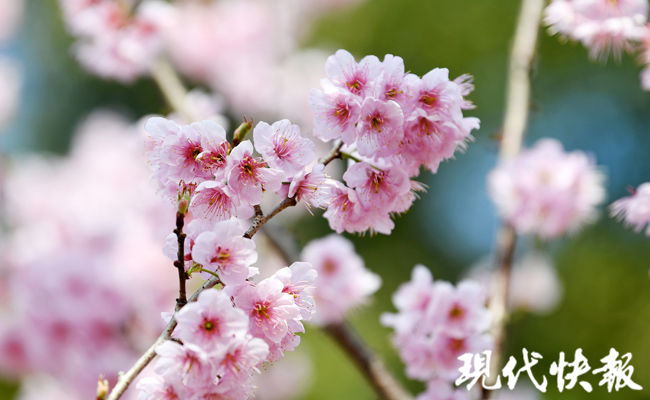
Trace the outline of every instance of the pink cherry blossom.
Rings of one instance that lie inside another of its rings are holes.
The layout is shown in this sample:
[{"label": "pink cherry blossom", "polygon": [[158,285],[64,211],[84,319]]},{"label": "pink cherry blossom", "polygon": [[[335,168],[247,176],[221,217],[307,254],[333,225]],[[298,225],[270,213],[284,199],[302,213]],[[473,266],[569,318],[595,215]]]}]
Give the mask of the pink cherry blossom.
[{"label": "pink cherry blossom", "polygon": [[625,197],[614,202],[610,207],[612,215],[616,216],[623,220],[628,225],[634,227],[635,231],[639,232],[645,230],[646,235],[650,236],[650,183],[643,183],[637,188],[631,196]]},{"label": "pink cherry blossom", "polygon": [[[367,98],[363,103],[361,107],[359,120],[356,131],[356,144],[360,154],[366,156],[389,156],[394,154],[404,135],[403,124],[404,117],[400,106],[395,102],[391,100],[385,102],[371,98]],[[348,144],[352,144],[349,139],[344,136],[344,140]]]},{"label": "pink cherry blossom", "polygon": [[381,284],[381,280],[379,276],[366,269],[363,260],[355,251],[351,242],[343,237],[336,235],[329,236],[309,242],[302,251],[301,258],[312,265],[318,274],[315,283],[314,297],[316,304],[316,312],[313,317],[313,322],[319,325],[341,322],[349,311],[368,302],[371,295],[377,291]]},{"label": "pink cherry blossom", "polygon": [[545,21],[552,33],[558,33],[573,40],[579,41],[590,49],[591,56],[595,58],[605,58],[611,50],[619,59],[622,51],[632,49],[632,42],[641,39],[648,14],[648,2],[644,0],[554,0],[545,10]]},{"label": "pink cherry blossom", "polygon": [[476,282],[468,281],[463,281],[458,284],[456,288],[445,282],[441,282],[437,284],[435,296],[436,304],[429,309],[433,314],[429,317],[437,324],[441,324],[447,332],[453,335],[463,335],[484,332],[489,328],[490,320],[490,316],[489,312],[485,307],[487,300],[487,294],[483,287]]},{"label": "pink cherry blossom", "polygon": [[168,10],[164,3],[149,0],[143,2],[131,13],[130,4],[110,1],[83,2],[75,0],[62,0],[66,23],[72,33],[78,36],[80,40],[75,47],[75,53],[81,64],[91,72],[103,77],[128,82],[148,73],[163,47],[161,29],[167,20]]},{"label": "pink cherry blossom", "polygon": [[433,282],[430,272],[423,266],[416,266],[412,274],[411,281],[401,286],[393,297],[393,302],[398,310],[398,314],[385,314],[380,318],[383,324],[391,327],[396,331],[392,341],[398,349],[401,357],[406,365],[406,374],[412,378],[423,380],[438,378],[451,382],[457,377],[458,369],[461,364],[457,357],[467,352],[478,353],[492,348],[492,339],[486,332],[490,324],[490,315],[486,305],[486,292],[476,283],[464,281],[455,286],[447,282]]},{"label": "pink cherry blossom", "polygon": [[348,137],[353,137],[361,106],[357,97],[348,93],[342,89],[334,87],[329,81],[322,82],[323,90],[312,89],[310,97],[310,105],[315,113],[314,136],[324,141],[329,141],[343,136]]},{"label": "pink cherry blossom", "polygon": [[251,333],[255,336],[264,339],[269,345],[278,344],[288,335],[292,335],[289,326],[289,321],[301,317],[300,309],[294,302],[293,296],[283,291],[284,285],[279,279],[271,277],[259,282],[256,286],[246,284],[235,293],[235,304],[249,316],[251,323]]},{"label": "pink cherry blossom", "polygon": [[215,224],[212,230],[199,234],[192,249],[192,257],[194,261],[200,264],[205,268],[217,271],[221,279],[227,284],[239,284],[245,281],[250,275],[249,267],[257,261],[257,254],[255,250],[255,243],[250,239],[242,237],[246,229],[240,221],[235,218]]},{"label": "pink cherry blossom", "polygon": [[186,305],[176,315],[178,326],[174,332],[174,335],[185,342],[194,343],[209,351],[215,350],[235,336],[245,335],[248,327],[248,319],[242,310],[234,307],[230,298],[223,292],[215,289],[203,291],[197,301]]},{"label": "pink cherry blossom", "polygon": [[381,67],[381,73],[377,81],[375,89],[376,91],[375,97],[383,101],[396,101],[403,109],[409,106],[409,100],[411,96],[409,92],[410,88],[407,82],[416,76],[410,74],[406,75],[403,58],[387,54],[384,58]]},{"label": "pink cherry blossom", "polygon": [[213,367],[210,363],[208,354],[200,347],[189,342],[181,344],[174,341],[168,340],[157,347],[156,352],[159,358],[155,366],[156,370],[162,375],[173,374],[181,377],[182,384],[189,386],[199,386],[212,381],[214,373]]},{"label": "pink cherry blossom", "polygon": [[419,165],[423,165],[433,173],[437,172],[439,166],[442,161],[452,158],[456,151],[465,149],[468,141],[472,140],[471,131],[479,128],[479,120],[475,118],[464,118],[459,122],[451,121],[437,115],[428,113],[423,109],[418,109],[411,114],[405,123],[404,139],[402,144],[404,164],[408,166],[409,176],[418,174]]},{"label": "pink cherry blossom", "polygon": [[328,207],[323,216],[328,220],[330,228],[338,233],[342,233],[344,231],[353,232],[358,231],[361,226],[360,221],[362,218],[362,213],[361,204],[355,191],[334,180],[330,193],[330,198]]},{"label": "pink cherry blossom", "polygon": [[206,158],[199,158],[204,151],[203,144],[221,143],[225,138],[225,132],[222,127],[209,120],[186,125],[180,125],[173,121],[159,117],[153,117],[148,120],[144,127],[148,134],[148,157],[154,172],[154,176],[163,190],[171,194],[177,191],[180,182],[194,183],[213,178],[217,170],[210,155],[212,149],[208,149]]},{"label": "pink cherry blossom", "polygon": [[344,50],[338,50],[336,53],[328,58],[325,66],[328,78],[337,86],[348,91],[352,94],[363,97],[367,94],[371,92],[374,82],[377,78],[380,66],[380,61],[374,56],[367,56],[357,63],[352,55],[348,52]]},{"label": "pink cherry blossom", "polygon": [[315,158],[314,149],[314,145],[311,140],[304,138],[300,135],[300,128],[296,125],[285,119],[274,123],[270,125],[264,122],[258,123],[254,129],[253,133],[255,148],[263,157],[267,164],[271,167],[282,171],[285,177],[289,177],[299,172],[308,165],[312,163]]},{"label": "pink cherry blossom", "polygon": [[253,205],[260,204],[262,197],[263,191],[267,190],[273,192],[279,190],[281,185],[282,174],[279,170],[268,168],[266,163],[257,158],[253,158],[253,146],[251,142],[247,140],[237,145],[231,152],[229,160],[227,176],[229,186],[238,197],[242,203]]},{"label": "pink cherry blossom", "polygon": [[309,262],[296,262],[288,267],[281,268],[272,275],[284,284],[283,292],[287,293],[293,296],[294,302],[299,308],[303,320],[309,320],[314,312],[314,304],[313,293],[315,286],[315,281],[317,277],[317,272]]},{"label": "pink cherry blossom", "polygon": [[212,174],[217,179],[223,179],[225,175],[228,154],[230,150],[230,143],[227,141],[225,129],[217,123],[210,120],[194,123],[191,126],[199,133],[201,140],[201,152],[197,158],[203,170]]},{"label": "pink cherry blossom", "polygon": [[138,400],[179,400],[183,398],[187,398],[193,391],[183,384],[178,376],[169,375],[164,378],[155,374],[154,376],[148,376],[138,381],[137,387],[138,393]]},{"label": "pink cherry blossom", "polygon": [[269,353],[269,348],[264,340],[248,336],[244,337],[240,336],[235,337],[225,346],[220,351],[218,357],[220,361],[216,369],[217,374],[221,377],[222,383],[229,383],[232,385],[240,384],[243,380],[245,382],[250,375],[250,372],[265,361]]},{"label": "pink cherry blossom", "polygon": [[253,214],[253,210],[251,206],[239,204],[239,199],[232,193],[229,187],[219,181],[205,181],[198,185],[192,198],[190,205],[190,211],[196,216],[214,221],[222,221],[230,219],[231,217],[250,218]]},{"label": "pink cherry blossom", "polygon": [[371,165],[366,162],[360,162],[350,166],[343,177],[349,187],[354,188],[359,198],[366,207],[392,211],[398,200],[410,191],[410,182],[407,176],[399,168],[380,169]]},{"label": "pink cherry blossom", "polygon": [[594,220],[597,214],[596,207],[604,198],[603,175],[596,167],[594,161],[581,151],[565,152],[560,142],[552,139],[542,139],[532,148],[524,151],[515,157],[504,161],[491,172],[488,178],[488,189],[500,215],[520,233],[533,233],[547,239],[578,230],[584,224]]},{"label": "pink cherry blossom", "polygon": [[299,202],[303,202],[308,207],[317,207],[319,208],[327,206],[327,200],[331,195],[330,188],[332,180],[324,173],[324,164],[317,164],[305,168],[300,172],[291,178],[287,194],[288,197],[294,197]]}]

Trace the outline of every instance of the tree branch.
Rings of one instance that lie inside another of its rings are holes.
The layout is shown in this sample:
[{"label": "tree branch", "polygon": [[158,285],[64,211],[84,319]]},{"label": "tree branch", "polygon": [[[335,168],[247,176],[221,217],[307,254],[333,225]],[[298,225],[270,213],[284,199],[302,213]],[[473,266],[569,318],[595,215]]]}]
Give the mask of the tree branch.
[{"label": "tree branch", "polygon": [[173,264],[177,268],[179,283],[179,296],[176,300],[176,311],[180,310],[187,303],[186,292],[186,285],[187,275],[185,271],[185,262],[184,247],[186,235],[183,231],[185,214],[177,211],[176,218],[176,227],[173,232],[177,237],[177,243],[178,247],[177,254],[177,260],[175,260]]},{"label": "tree branch", "polygon": [[369,350],[367,346],[346,322],[342,323],[328,325],[324,329],[330,336],[345,352],[358,368],[373,388],[378,396],[382,399],[393,400],[408,400],[413,398],[391,374],[386,367],[381,359]]},{"label": "tree branch", "polygon": [[321,163],[326,166],[327,165],[335,159],[340,158],[341,158],[342,154],[340,150],[342,149],[343,143],[339,141],[332,149],[329,154],[324,157],[324,158],[320,160],[320,164]]},{"label": "tree branch", "polygon": [[[531,80],[532,68],[536,50],[539,28],[545,2],[544,0],[522,0],[521,6],[510,56],[503,130],[503,135],[500,147],[499,156],[502,160],[516,155],[520,150],[528,121],[530,104]],[[496,252],[497,273],[495,278],[493,292],[490,301],[490,309],[493,320],[491,330],[495,338],[495,348],[493,353],[489,385],[493,383],[498,375],[497,371],[502,362],[502,355],[506,337],[506,327],[508,320],[508,303],[510,278],[516,241],[516,232],[510,224],[503,223],[497,235]],[[488,399],[491,392],[483,389],[483,399]]]}]

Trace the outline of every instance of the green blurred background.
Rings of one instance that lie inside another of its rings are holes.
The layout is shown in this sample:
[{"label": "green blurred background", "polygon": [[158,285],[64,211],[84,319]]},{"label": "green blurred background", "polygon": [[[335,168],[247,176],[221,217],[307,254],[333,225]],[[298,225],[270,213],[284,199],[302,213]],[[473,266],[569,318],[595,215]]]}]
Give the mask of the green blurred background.
[{"label": "green blurred background", "polygon": [[[373,348],[382,355],[414,393],[423,390],[422,384],[405,379],[399,359],[389,341],[390,331],[378,325],[381,312],[393,310],[389,298],[399,284],[407,280],[415,263],[426,264],[437,278],[456,281],[472,263],[491,253],[497,221],[485,189],[485,176],[495,163],[502,112],[508,48],[519,3],[514,0],[369,0],[356,7],[328,15],[317,24],[305,45],[331,49],[345,48],[357,55],[390,53],[402,56],[408,69],[420,75],[437,66],[449,67],[452,77],[468,72],[474,75],[477,89],[471,96],[478,108],[470,113],[482,119],[482,127],[467,152],[441,166],[439,174],[423,176],[430,189],[408,214],[396,221],[397,227],[391,237],[353,237],[354,242],[368,267],[381,275],[384,282],[373,303],[352,316],[352,323]],[[578,388],[558,394],[552,377],[545,399],[650,399],[650,238],[632,233],[603,214],[599,221],[572,238],[553,242],[549,247],[564,286],[564,297],[555,311],[545,317],[515,313],[509,332],[508,350],[520,360],[522,346],[545,356],[540,369],[545,371],[561,350],[571,358],[575,349],[581,347],[594,368],[611,347],[633,354],[634,380],[645,388],[638,393],[627,389],[613,395],[597,385],[597,376],[588,378],[596,388],[590,395]],[[585,49],[542,33],[533,86],[533,110],[527,144],[543,136],[558,137],[568,150],[581,149],[592,154],[607,175],[608,202],[625,195],[625,187],[650,180],[650,96],[640,89],[638,75],[640,69],[633,57],[625,56],[621,62],[591,63]],[[30,0],[21,33],[6,52],[21,59],[26,70],[19,114],[7,134],[0,138],[2,152],[66,152],[75,124],[86,114],[100,105],[116,108],[135,118],[146,113],[162,113],[168,111],[153,83],[145,79],[129,87],[99,80],[86,74],[70,55],[71,40],[64,32],[56,1]],[[307,399],[374,399],[373,392],[341,352],[321,332],[309,327],[301,348],[312,357],[314,377]],[[298,234],[302,243],[330,232],[324,219],[312,218],[291,228]],[[15,388],[10,383],[0,384],[0,399],[12,399]]]}]

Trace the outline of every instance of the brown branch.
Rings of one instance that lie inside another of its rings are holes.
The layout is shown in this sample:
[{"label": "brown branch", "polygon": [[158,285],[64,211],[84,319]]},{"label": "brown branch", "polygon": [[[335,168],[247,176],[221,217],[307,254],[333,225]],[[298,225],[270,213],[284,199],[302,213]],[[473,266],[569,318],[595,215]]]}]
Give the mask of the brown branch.
[{"label": "brown branch", "polygon": [[381,359],[371,352],[365,344],[353,330],[345,323],[327,325],[324,329],[330,336],[345,352],[358,368],[373,388],[378,396],[382,399],[393,400],[405,400],[412,399],[412,397],[389,372]]},{"label": "brown branch", "polygon": [[326,166],[327,165],[335,159],[343,157],[342,156],[341,149],[344,143],[340,142],[334,146],[328,155],[327,155],[322,159],[319,162]]},{"label": "brown branch", "polygon": [[297,204],[295,197],[290,198],[286,198],[267,215],[259,214],[259,216],[256,212],[253,223],[243,236],[246,238],[252,238],[263,225],[282,211],[287,208],[293,206]]},{"label": "brown branch", "polygon": [[177,243],[178,247],[177,254],[177,260],[175,260],[173,264],[177,268],[179,283],[179,296],[176,300],[176,311],[180,310],[187,303],[186,290],[186,281],[188,277],[185,271],[185,262],[184,247],[186,235],[183,231],[185,214],[178,212],[176,214],[176,228],[173,232],[177,237]]},{"label": "brown branch", "polygon": [[[531,79],[532,68],[536,50],[539,28],[545,2],[544,0],[522,0],[510,56],[505,109],[503,133],[499,155],[502,160],[516,155],[520,150],[528,121],[530,105]],[[502,362],[504,348],[506,337],[506,326],[508,322],[508,307],[509,285],[516,240],[516,232],[510,224],[503,223],[497,235],[496,254],[497,271],[492,296],[490,300],[490,310],[493,318],[491,330],[495,339],[495,348],[493,352],[490,378],[488,384],[493,384],[498,376],[497,372]],[[483,389],[483,399],[488,399],[491,392]]]}]

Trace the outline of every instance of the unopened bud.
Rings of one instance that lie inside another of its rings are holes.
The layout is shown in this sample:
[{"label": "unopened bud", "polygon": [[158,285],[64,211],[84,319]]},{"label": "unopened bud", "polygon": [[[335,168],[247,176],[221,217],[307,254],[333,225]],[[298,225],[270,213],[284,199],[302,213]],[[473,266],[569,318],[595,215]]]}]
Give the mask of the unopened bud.
[{"label": "unopened bud", "polygon": [[100,375],[98,380],[97,387],[97,395],[96,399],[99,400],[103,400],[107,397],[109,389],[109,385],[108,380],[103,377],[103,375]]},{"label": "unopened bud", "polygon": [[241,141],[243,141],[252,128],[252,121],[251,121],[246,118],[245,118],[244,122],[239,125],[234,132],[233,139],[233,147],[238,145]]}]

